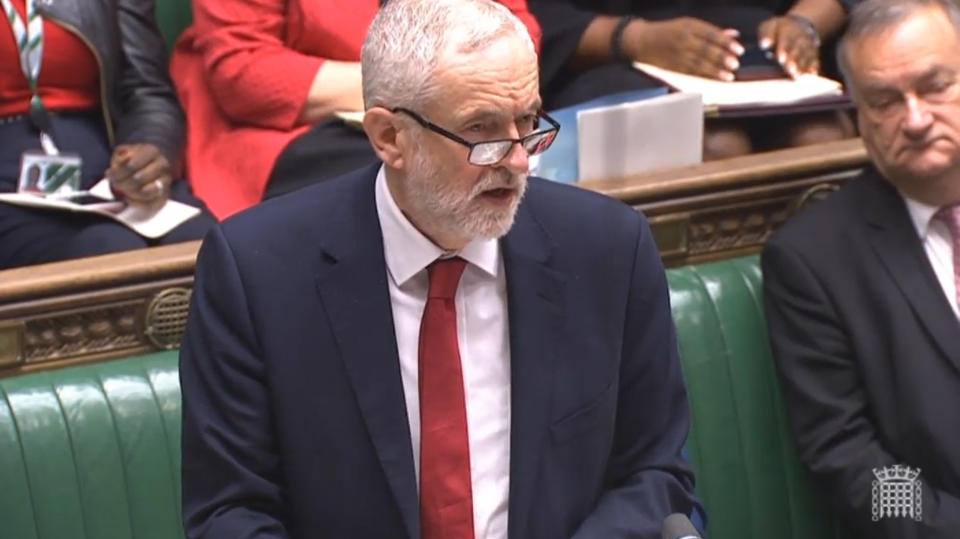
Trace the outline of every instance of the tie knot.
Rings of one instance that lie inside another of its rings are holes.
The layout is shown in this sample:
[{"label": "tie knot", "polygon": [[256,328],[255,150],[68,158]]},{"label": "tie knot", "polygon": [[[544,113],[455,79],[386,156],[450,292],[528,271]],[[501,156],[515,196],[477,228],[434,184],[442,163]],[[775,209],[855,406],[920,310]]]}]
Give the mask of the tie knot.
[{"label": "tie knot", "polygon": [[951,206],[945,206],[939,209],[935,216],[935,217],[945,222],[953,237],[955,243],[960,241],[960,204],[956,204]]},{"label": "tie knot", "polygon": [[428,297],[433,298],[454,299],[459,282],[466,265],[466,261],[459,257],[453,257],[445,259],[438,259],[428,266],[429,286]]}]

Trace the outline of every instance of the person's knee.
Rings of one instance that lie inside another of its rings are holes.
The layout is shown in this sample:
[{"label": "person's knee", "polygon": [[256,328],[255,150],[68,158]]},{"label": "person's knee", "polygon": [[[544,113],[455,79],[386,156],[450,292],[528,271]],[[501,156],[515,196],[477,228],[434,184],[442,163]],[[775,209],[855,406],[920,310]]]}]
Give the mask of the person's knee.
[{"label": "person's knee", "polygon": [[216,225],[216,221],[208,212],[203,212],[180,225],[161,238],[158,243],[160,245],[165,245],[203,239],[206,235],[208,231]]},{"label": "person's knee", "polygon": [[106,223],[99,223],[87,226],[73,236],[66,246],[67,251],[65,258],[74,258],[99,255],[148,247],[146,240],[131,230],[117,223],[108,222]]},{"label": "person's knee", "polygon": [[743,127],[729,124],[721,124],[711,125],[707,124],[704,134],[704,161],[723,159],[750,154],[754,150],[749,134]]},{"label": "person's knee", "polygon": [[855,136],[856,132],[852,121],[846,113],[837,112],[821,115],[817,115],[795,122],[786,133],[785,145],[789,147],[796,147],[814,144],[841,140]]}]

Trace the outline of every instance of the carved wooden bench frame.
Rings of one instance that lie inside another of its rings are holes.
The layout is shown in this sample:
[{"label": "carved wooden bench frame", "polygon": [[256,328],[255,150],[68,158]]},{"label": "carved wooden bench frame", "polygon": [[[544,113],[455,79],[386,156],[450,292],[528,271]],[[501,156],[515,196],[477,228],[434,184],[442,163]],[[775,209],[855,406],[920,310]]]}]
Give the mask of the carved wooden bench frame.
[{"label": "carved wooden bench frame", "polygon": [[[199,241],[31,267],[0,271],[0,376],[133,355],[177,346],[185,320]],[[754,155],[658,173],[581,184],[621,200],[646,213],[666,266],[678,266],[758,252],[766,238],[788,217],[805,204],[834,190],[844,181],[857,174],[868,159],[859,139]]]}]

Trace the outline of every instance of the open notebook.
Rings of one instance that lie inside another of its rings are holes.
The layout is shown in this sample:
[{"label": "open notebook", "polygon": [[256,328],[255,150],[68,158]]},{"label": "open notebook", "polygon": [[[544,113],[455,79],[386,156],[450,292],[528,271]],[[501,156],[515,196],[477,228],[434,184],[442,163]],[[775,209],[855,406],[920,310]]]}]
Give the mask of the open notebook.
[{"label": "open notebook", "polygon": [[834,108],[850,103],[844,95],[842,84],[835,80],[815,75],[803,75],[795,79],[779,79],[727,82],[685,74],[638,62],[634,64],[635,68],[678,91],[701,94],[703,101],[705,113],[710,114],[719,112],[755,110],[760,113],[766,108],[773,112],[791,112],[791,106],[798,105],[797,112],[804,111],[802,105],[821,105],[825,108]]},{"label": "open notebook", "polygon": [[149,238],[158,238],[200,213],[199,209],[171,199],[166,200],[163,206],[154,212],[148,212],[138,207],[115,198],[106,179],[102,179],[87,192],[89,201],[72,200],[68,198],[48,197],[30,193],[0,193],[0,203],[5,203],[44,210],[94,214],[112,219],[126,226],[142,236]]}]

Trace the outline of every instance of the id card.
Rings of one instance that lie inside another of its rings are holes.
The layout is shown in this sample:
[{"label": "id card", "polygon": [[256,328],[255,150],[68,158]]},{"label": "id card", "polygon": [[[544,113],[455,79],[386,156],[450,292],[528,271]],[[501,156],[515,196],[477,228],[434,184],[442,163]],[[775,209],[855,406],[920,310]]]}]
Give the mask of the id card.
[{"label": "id card", "polygon": [[78,154],[68,153],[63,153],[56,155],[49,155],[40,151],[27,151],[22,154],[19,180],[18,185],[18,191],[44,195],[66,195],[80,190],[81,180],[81,159]]}]

